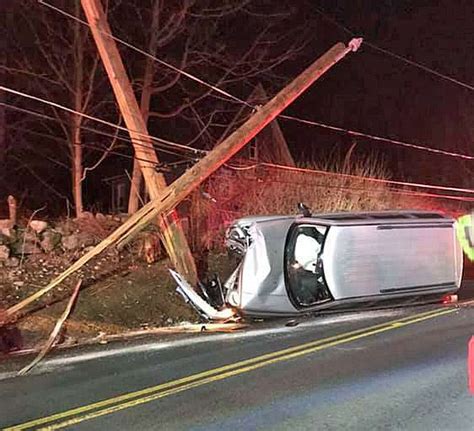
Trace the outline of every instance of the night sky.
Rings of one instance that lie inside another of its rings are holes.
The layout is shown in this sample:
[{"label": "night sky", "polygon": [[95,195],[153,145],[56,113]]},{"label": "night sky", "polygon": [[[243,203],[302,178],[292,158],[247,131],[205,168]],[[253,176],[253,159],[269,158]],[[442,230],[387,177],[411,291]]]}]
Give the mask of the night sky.
[{"label": "night sky", "polygon": [[[388,56],[363,45],[360,51],[348,57],[320,80],[296,103],[288,111],[298,116],[347,128],[428,146],[470,154],[474,154],[474,101],[473,92]],[[474,4],[468,1],[324,1],[319,3],[328,15],[374,44],[472,85],[474,73]],[[388,161],[394,176],[441,183],[448,181],[470,187],[474,186],[474,178],[467,175],[458,176],[457,160],[404,149],[368,140],[358,140],[358,151],[378,151]],[[315,158],[322,152],[329,151],[335,144],[343,152],[348,149],[352,141],[336,134],[285,122],[284,129],[294,151],[316,152]],[[351,36],[316,11],[320,8],[311,7],[318,43],[308,50],[308,60],[336,40],[348,40]]]}]

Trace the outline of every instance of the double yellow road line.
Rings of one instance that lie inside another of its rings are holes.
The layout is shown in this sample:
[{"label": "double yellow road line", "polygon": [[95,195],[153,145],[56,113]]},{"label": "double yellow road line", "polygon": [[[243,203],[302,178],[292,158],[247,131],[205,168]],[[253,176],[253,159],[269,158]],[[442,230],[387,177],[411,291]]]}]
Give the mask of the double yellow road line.
[{"label": "double yellow road line", "polygon": [[452,313],[457,310],[454,307],[440,310],[433,310],[399,319],[317,340],[277,351],[202,372],[130,393],[125,394],[30,421],[7,428],[4,430],[21,430],[32,429],[55,430],[78,424],[85,421],[107,415],[156,400],[194,388],[246,373],[274,364],[300,357],[332,347],[347,343],[444,315]]}]

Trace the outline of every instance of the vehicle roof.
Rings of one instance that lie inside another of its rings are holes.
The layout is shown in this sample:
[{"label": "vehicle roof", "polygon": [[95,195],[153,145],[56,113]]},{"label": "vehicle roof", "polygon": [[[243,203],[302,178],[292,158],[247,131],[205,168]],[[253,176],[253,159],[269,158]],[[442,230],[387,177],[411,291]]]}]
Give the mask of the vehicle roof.
[{"label": "vehicle roof", "polygon": [[321,214],[316,214],[311,217],[311,221],[320,220],[323,224],[338,225],[348,225],[374,223],[391,223],[395,222],[412,223],[419,223],[422,221],[428,221],[431,223],[444,223],[454,221],[453,219],[438,212],[418,211],[410,211],[405,210],[401,211],[381,211],[359,212],[345,212]]},{"label": "vehicle roof", "polygon": [[281,215],[249,216],[236,220],[236,223],[242,224],[267,222],[277,220],[285,220],[293,219],[296,221],[313,223],[319,221],[323,224],[328,225],[343,225],[389,223],[397,222],[410,223],[418,223],[422,221],[428,221],[432,223],[443,223],[455,221],[451,217],[446,216],[439,212],[428,211],[406,210],[394,211],[347,212],[327,213],[314,214],[310,217],[304,217],[301,215]]}]

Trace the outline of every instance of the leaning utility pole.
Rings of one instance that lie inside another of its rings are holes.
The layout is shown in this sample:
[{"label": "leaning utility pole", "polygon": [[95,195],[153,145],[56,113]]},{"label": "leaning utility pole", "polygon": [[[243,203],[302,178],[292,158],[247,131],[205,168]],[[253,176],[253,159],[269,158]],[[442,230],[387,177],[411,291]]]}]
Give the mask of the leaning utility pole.
[{"label": "leaning utility pole", "polygon": [[322,75],[343,58],[351,51],[356,51],[361,43],[362,39],[353,39],[346,47],[342,42],[335,45],[317,60],[265,105],[261,107],[241,126],[220,144],[211,151],[202,159],[169,186],[156,198],[146,204],[141,208],[106,238],[73,264],[65,271],[54,279],[46,286],[7,310],[6,315],[8,318],[52,289],[108,247],[121,242],[134,235],[159,215],[171,210],[176,206],[207,178],[235,154],[243,148],[250,140],[276,117]]},{"label": "leaning utility pole", "polygon": [[[100,0],[81,0],[82,6],[104,65],[131,138],[136,159],[139,163],[147,189],[152,200],[158,198],[167,185],[163,175],[156,172],[155,168],[159,162],[145,123],[114,39]],[[177,268],[191,280],[197,281],[196,269],[193,257],[177,214],[174,210],[168,216],[160,215],[158,219],[164,245],[173,264]]]},{"label": "leaning utility pole", "polygon": [[158,214],[166,213],[175,207],[206,179],[241,149],[295,100],[315,81],[350,52],[357,50],[362,42],[362,39],[352,39],[346,47],[343,43],[336,44],[262,107],[257,108],[256,112],[240,127],[211,151],[202,159],[164,190],[159,199],[153,200],[143,207],[143,216],[119,241],[123,241],[127,237],[132,236],[138,232]]}]

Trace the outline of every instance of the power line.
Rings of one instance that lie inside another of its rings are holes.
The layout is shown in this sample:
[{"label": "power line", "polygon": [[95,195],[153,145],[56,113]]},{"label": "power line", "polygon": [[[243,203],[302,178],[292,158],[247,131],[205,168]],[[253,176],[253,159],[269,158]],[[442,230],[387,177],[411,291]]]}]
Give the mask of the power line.
[{"label": "power line", "polygon": [[[267,166],[272,168],[276,168],[301,172],[321,174],[325,175],[349,177],[364,181],[379,181],[400,184],[400,182],[385,180],[347,174],[302,168],[297,168],[288,166],[266,163],[255,163],[249,166],[234,166],[228,163],[224,165],[232,170],[245,171],[257,168],[259,166]],[[439,194],[427,193],[415,191],[394,189],[388,189],[389,192],[407,195],[419,196],[473,202],[474,198]],[[22,112],[38,116],[38,117],[54,121],[60,121],[57,119],[38,112],[12,106],[1,102],[0,105],[15,109]],[[109,150],[108,153],[132,160],[134,159],[149,163],[153,163],[153,161],[122,153],[115,150]],[[325,187],[337,189],[358,190],[370,192],[380,192],[373,189],[361,188],[356,188],[349,186],[342,186],[324,185]],[[54,136],[47,134],[23,128],[9,127],[10,129],[24,131],[22,132],[30,133],[49,138],[60,139]],[[90,144],[83,143],[76,145],[81,145],[86,148],[103,153],[106,150]],[[434,188],[439,186],[422,185],[414,183],[402,183],[414,187],[423,187]],[[86,128],[86,130],[112,137],[116,136],[90,128]],[[117,136],[117,139],[122,139],[129,143],[129,139]],[[290,184],[296,184],[294,181]]]},{"label": "power line", "polygon": [[[48,101],[10,89],[1,86],[0,89],[9,90],[14,94],[16,94],[49,104],[65,110],[105,124],[114,127],[120,127],[113,124],[97,118],[86,115],[62,106],[53,102]],[[421,187],[429,187],[443,190],[466,191],[471,194],[473,191],[466,189],[460,189],[449,187],[437,186],[421,185],[414,183],[392,182],[400,184]],[[183,149],[191,149],[189,147],[146,135],[145,136],[165,144],[179,147]],[[113,38],[146,55],[149,55],[162,64],[170,66],[169,64],[121,40],[117,38]],[[447,155],[472,159],[472,156],[467,156],[435,149],[429,149],[435,152]],[[78,18],[42,1],[39,2],[47,5],[71,18],[76,19],[86,25],[89,25]],[[214,86],[196,78],[201,84],[205,85],[222,94],[223,91]],[[400,141],[396,141],[397,143],[407,145],[419,149],[426,149],[426,147],[416,146],[413,144],[404,143]],[[306,123],[312,123],[307,120],[303,120],[295,117],[286,116],[286,118]],[[192,75],[186,73],[173,66],[174,70],[194,79]],[[233,99],[252,107],[252,105],[233,96]],[[384,138],[376,137],[380,140],[395,143],[395,141]],[[361,132],[356,132],[338,128],[341,131],[356,133],[362,135]],[[315,125],[321,125],[322,123],[311,122]],[[368,137],[374,138],[372,135],[362,134]],[[388,182],[388,180],[377,179],[377,181],[383,181]],[[334,129],[334,126],[323,125],[329,127]],[[122,130],[128,131],[128,129],[121,127]],[[108,37],[113,37],[110,33]],[[341,175],[349,175],[347,174],[338,174]]]},{"label": "power line", "polygon": [[260,166],[264,166],[289,171],[327,175],[338,176],[368,181],[404,186],[425,188],[458,192],[474,193],[474,189],[469,189],[446,186],[435,185],[419,183],[407,182],[370,177],[358,176],[359,175],[341,173],[307,168],[302,168],[266,162],[259,163],[256,163],[250,166],[239,167],[226,164],[227,167],[236,170],[243,170],[254,169]]},{"label": "power line", "polygon": [[[272,179],[270,182],[279,182],[296,186],[296,185],[315,186],[323,188],[363,191],[377,193],[386,192],[414,196],[447,199],[468,202],[474,202],[474,197],[449,195],[437,193],[430,193],[412,190],[393,188],[388,188],[388,190],[379,190],[360,187],[348,186],[344,185],[336,186],[332,184],[314,183],[307,184],[294,181],[288,181]],[[248,170],[257,168],[259,166],[270,165],[270,164],[258,163],[244,167],[227,164],[225,166],[233,170],[240,171]],[[333,172],[304,169],[304,172],[308,172],[333,176],[343,176],[344,174]],[[363,181],[371,181],[370,177],[351,175],[351,179],[357,179]],[[281,168],[290,169],[291,167],[280,165],[271,164],[273,168]],[[299,171],[303,170],[300,168],[296,168]]]},{"label": "power line", "polygon": [[[316,170],[301,168],[295,168],[288,166],[265,163],[255,163],[249,166],[234,166],[228,163],[224,165],[232,170],[245,171],[254,169],[261,165],[279,169],[292,170],[335,176],[348,176],[365,181],[377,181],[378,179],[367,177]],[[392,189],[391,192],[395,192],[403,194],[408,194],[417,196],[434,197],[466,201],[474,201],[474,199],[468,197],[433,194],[405,190],[401,191],[396,191]],[[54,121],[59,121],[58,119],[33,111],[12,106],[1,102],[0,104],[9,108],[13,108],[26,113],[39,116],[38,117]],[[150,160],[144,159],[119,152],[115,150],[110,150],[108,154],[113,154],[127,159],[143,161],[149,163],[154,163]],[[27,133],[30,133],[50,138],[59,139],[54,136],[23,128],[10,127],[10,129],[20,130]],[[78,144],[95,151],[102,152],[105,150],[92,145],[83,143]],[[116,136],[115,135],[89,128],[86,130],[112,137]],[[414,183],[403,183],[416,187],[421,185]],[[118,136],[117,138],[129,142],[129,139]],[[428,187],[438,187],[436,186],[422,185]],[[391,180],[390,183],[398,183]],[[385,182],[390,180],[382,180]],[[351,187],[344,187],[348,189]]]},{"label": "power line", "polygon": [[400,181],[383,179],[379,178],[358,176],[351,174],[338,173],[334,173],[326,171],[304,168],[300,168],[276,164],[264,162],[261,165],[275,168],[289,171],[300,172],[314,173],[326,175],[333,175],[345,177],[350,178],[362,179],[366,181],[376,182],[403,186],[423,188],[457,192],[466,193],[474,193],[474,189],[468,189],[455,187],[435,185],[426,184]]},{"label": "power line", "polygon": [[[142,161],[148,163],[154,163],[153,161],[146,159],[119,152],[115,150],[108,150],[105,148],[100,148],[94,145],[85,143],[72,143],[72,145],[84,147],[102,153],[106,152],[110,154],[116,155],[127,159],[136,160]],[[14,130],[18,130],[23,132],[35,135],[52,139],[63,140],[51,135],[24,128],[10,127],[10,129]],[[53,162],[57,163],[56,161]]]},{"label": "power line", "polygon": [[[474,193],[474,190],[454,188],[453,187],[437,186],[388,180],[362,177],[358,179],[364,178],[368,181],[374,181],[407,186],[429,188],[441,190],[446,190],[471,193]],[[55,106],[59,108],[75,114],[82,114],[58,104],[33,96],[3,87],[0,88],[15,94]],[[86,118],[88,118],[114,128],[127,131],[128,133],[128,129],[98,118],[87,115]],[[13,108],[48,119],[57,121],[57,119],[34,111],[30,111],[22,108],[14,107]],[[273,167],[277,167],[281,169],[291,169],[300,171],[304,168],[296,168],[280,165],[273,165]],[[177,144],[172,146],[182,149],[193,149],[184,145]],[[315,173],[321,173],[330,174],[330,173],[323,171],[308,170]],[[123,157],[129,157],[133,160],[133,156],[129,156],[119,153],[117,154]],[[353,175],[347,174],[334,174],[339,175],[354,177]],[[3,103],[1,104],[6,106],[11,107],[13,106]],[[160,144],[163,140],[156,138]],[[96,130],[91,130],[94,132],[104,133]],[[271,164],[266,164],[267,166],[271,166]],[[249,167],[245,167],[244,169],[249,169]],[[126,142],[130,142],[128,138]],[[165,141],[167,145],[169,141]],[[121,136],[119,139],[123,139]],[[110,154],[115,154],[115,152]]]},{"label": "power line", "polygon": [[459,196],[440,194],[398,189],[396,188],[380,189],[358,187],[342,185],[339,186],[330,184],[318,183],[312,183],[308,184],[304,183],[295,183],[294,181],[274,180],[269,181],[274,182],[292,185],[298,185],[330,189],[335,189],[355,191],[380,194],[381,193],[391,193],[412,196],[444,199],[468,202],[474,202],[474,198]]},{"label": "power line", "polygon": [[[300,118],[286,115],[280,115],[281,118],[328,129],[349,134],[353,136],[364,137],[383,142],[387,142],[406,147],[430,152],[447,156],[461,158],[467,160],[473,160],[474,156],[427,147],[391,139],[352,130],[342,128]],[[75,114],[123,131],[130,132],[127,128],[112,123],[99,118],[84,114],[53,102],[11,89],[4,87],[0,87],[6,91],[56,107]],[[207,150],[200,150],[184,145],[139,133],[139,135],[148,137],[154,142],[154,146],[157,150],[165,153],[176,154],[169,150],[162,149],[160,145],[172,146],[177,149],[193,152],[195,154],[199,153],[206,154]],[[44,118],[56,121],[56,118],[25,109],[6,104],[2,102],[1,105],[23,112],[26,112]],[[110,137],[116,136],[111,134],[81,125],[81,128]],[[133,143],[131,139],[119,136],[118,139],[126,142]],[[137,142],[137,145],[148,148],[148,146]]]},{"label": "power line", "polygon": [[[206,86],[227,97],[235,101],[251,106],[249,103],[223,90],[218,87],[208,83],[201,79],[147,52],[109,33],[98,30],[102,33],[108,36],[127,47],[146,56],[163,65],[201,84]],[[457,79],[437,71],[422,64],[414,61],[369,42],[364,38],[364,43],[372,48],[425,71],[433,74],[443,79],[448,80],[456,84],[464,87],[470,90],[474,90],[474,86],[465,83]],[[62,14],[89,27],[89,23],[57,7],[50,4],[43,0],[37,0],[42,4]],[[351,30],[328,15],[319,8],[314,8],[318,13],[347,33],[352,36],[359,36]]]},{"label": "power line", "polygon": [[[106,152],[109,154],[113,154],[124,158],[134,160],[134,159],[148,163],[154,164],[154,162],[150,160],[142,158],[119,152],[115,150],[109,150],[106,148],[100,148],[94,145],[85,143],[71,143],[75,146],[79,146],[91,149],[91,150],[103,153]],[[55,137],[55,136],[29,129],[22,128],[16,127],[9,127],[9,129],[14,130],[22,131],[22,132],[31,134],[43,137],[56,140],[63,141],[63,139]],[[53,160],[54,163],[59,163],[55,160]],[[46,158],[51,161],[48,157],[44,157]],[[42,154],[36,153],[40,155]]]},{"label": "power line", "polygon": [[[58,119],[39,112],[23,108],[17,107],[0,101],[0,106],[4,106],[9,109],[10,109],[42,118],[56,122],[61,121]],[[153,145],[156,150],[161,153],[165,153],[173,155],[190,159],[194,159],[195,158],[186,155],[175,150],[165,149],[158,145],[159,144],[154,143]],[[84,130],[101,135],[113,138],[117,135],[110,133],[106,132],[93,128],[81,124],[80,129]],[[118,135],[116,139],[128,143],[133,144],[132,140],[128,137]],[[137,140],[136,145],[145,147],[149,148],[147,145],[139,143],[145,141],[141,140]],[[57,139],[61,139],[48,134],[47,137]],[[22,131],[26,129],[20,128],[16,130]],[[148,163],[155,163],[149,160]],[[12,130],[17,128],[11,127]],[[39,131],[34,133],[39,134]],[[146,159],[141,159],[144,161]]]},{"label": "power line", "polygon": [[[245,101],[225,91],[214,85],[210,84],[195,76],[155,56],[150,53],[135,46],[111,34],[98,29],[98,31],[114,40],[135,51],[176,72],[215,91],[228,98],[237,102],[247,104]],[[90,28],[92,26],[87,22],[43,0],[38,0],[39,3],[50,8],[55,11],[76,21]]]},{"label": "power line", "polygon": [[[143,158],[133,155],[126,154],[112,149],[104,148],[100,148],[94,145],[85,143],[72,143],[72,145],[75,145],[90,149],[97,152],[111,154],[130,160],[135,160],[142,161],[146,163],[155,164],[155,162],[151,160]],[[52,135],[47,134],[28,129],[15,127],[9,127],[9,129],[22,131],[22,132],[40,136],[52,139],[63,141],[63,139],[58,138]],[[167,163],[164,165],[171,165],[187,163],[190,161],[195,161],[198,159],[190,159],[183,162]],[[58,160],[51,159],[39,153],[35,153],[41,156],[54,163],[59,164]],[[155,168],[159,168],[162,163],[158,163]],[[62,166],[68,169],[70,167]],[[121,139],[118,136],[117,139]]]},{"label": "power line", "polygon": [[[302,119],[297,117],[280,114],[279,117],[301,123],[320,127],[335,131],[343,132],[353,136],[357,136],[401,146],[408,148],[440,154],[452,157],[457,157],[469,160],[474,160],[474,156],[447,151],[441,150],[427,146],[417,145],[401,141],[368,134],[361,132],[345,129],[318,122]],[[209,83],[145,51],[109,33],[99,30],[102,33],[129,48],[171,69],[176,72],[229,98],[256,110],[255,106],[221,89],[215,85]],[[89,23],[57,7],[50,4],[43,0],[37,0],[42,4],[67,17],[76,21],[90,28],[91,27]],[[356,36],[354,32],[319,10],[319,13],[352,36]],[[395,56],[397,55],[364,41],[364,43],[375,49],[383,50]],[[398,58],[404,61],[411,61],[399,56]],[[465,86],[468,84],[459,83]],[[434,71],[432,72],[438,74],[438,72]],[[415,65],[419,64],[411,62]],[[452,80],[452,78],[446,77]]]},{"label": "power line", "polygon": [[152,140],[153,141],[173,147],[194,151],[196,153],[202,152],[204,150],[200,150],[160,138],[159,138],[133,130],[131,130],[125,127],[117,125],[105,120],[86,114],[80,112],[51,101],[16,90],[4,86],[0,86],[0,90],[26,98],[40,102],[57,108],[62,110],[82,117],[129,133],[131,132],[135,133],[143,138]]},{"label": "power line", "polygon": [[[24,108],[17,107],[0,101],[0,106],[4,106],[9,109],[11,109],[55,122],[59,122],[60,120],[42,113]],[[86,126],[82,125],[79,128],[90,132],[117,139],[129,143],[133,143],[131,139],[126,137],[109,133]],[[28,129],[9,126],[9,129],[16,130],[56,140],[64,141],[65,140],[55,136]],[[117,152],[109,149],[108,153],[124,157],[128,159],[142,161],[146,163],[155,164],[155,161]],[[199,158],[188,156],[178,152],[154,147],[157,151],[162,152],[190,160],[191,161],[197,161]],[[82,143],[80,144],[72,143],[72,145],[76,145],[83,146],[90,149],[102,152],[107,150],[105,149],[98,148],[90,144]],[[144,146],[146,145],[138,143],[135,145]],[[113,125],[118,129],[120,129],[117,125]],[[199,150],[205,153],[208,153],[204,150]],[[195,150],[190,147],[190,149]]]},{"label": "power line", "polygon": [[418,63],[393,52],[389,51],[370,42],[366,42],[366,44],[375,50],[379,51],[388,55],[392,57],[400,60],[408,64],[419,68],[423,70],[441,78],[452,82],[465,88],[469,90],[474,91],[474,86],[463,82],[457,79],[441,73],[420,63]]},{"label": "power line", "polygon": [[[465,83],[459,80],[448,75],[444,74],[429,67],[413,60],[407,58],[388,50],[368,41],[364,37],[364,44],[370,47],[375,50],[385,54],[394,58],[432,74],[440,78],[460,86],[469,90],[474,91],[474,86],[470,84]],[[331,22],[339,28],[352,36],[356,36],[356,33],[355,33],[347,27],[339,22],[335,19],[319,8],[315,7],[316,12],[323,16],[327,20]]]},{"label": "power line", "polygon": [[[407,186],[418,187],[461,192],[474,193],[474,190],[459,188],[442,186],[413,183],[373,178],[359,177],[360,178],[364,178],[369,181],[375,181],[395,184]],[[55,106],[61,109],[65,109],[66,111],[81,115],[81,114],[69,108],[64,107],[56,103],[47,101],[43,99],[28,95],[24,93],[4,87],[0,87],[0,91],[2,89],[8,92],[12,92],[12,93]],[[328,173],[325,171],[309,170],[302,168],[298,168],[281,165],[265,163],[261,163],[264,165],[288,170],[303,171],[318,173]],[[124,130],[128,132],[128,129],[114,124],[104,120],[84,114],[82,114],[88,118],[118,129]],[[196,150],[184,145],[176,144],[175,147]],[[353,175],[347,174],[335,174],[345,176],[354,177]],[[163,140],[156,138],[161,143]],[[206,153],[203,149],[199,152]],[[6,104],[1,103],[2,105],[11,106]],[[44,114],[41,114],[44,118]],[[163,141],[167,143],[169,141]]]},{"label": "power line", "polygon": [[280,115],[280,118],[294,121],[313,126],[315,126],[331,130],[345,133],[351,136],[364,137],[372,140],[389,143],[417,150],[421,150],[447,156],[469,160],[474,160],[474,156],[465,154],[448,151],[406,142],[389,138],[382,137],[357,131],[309,120],[287,115]]}]

